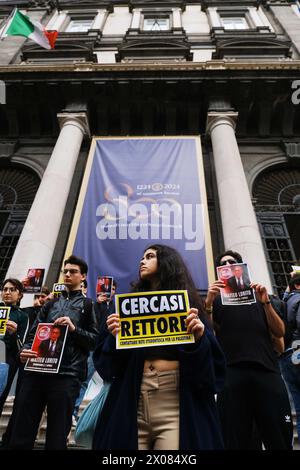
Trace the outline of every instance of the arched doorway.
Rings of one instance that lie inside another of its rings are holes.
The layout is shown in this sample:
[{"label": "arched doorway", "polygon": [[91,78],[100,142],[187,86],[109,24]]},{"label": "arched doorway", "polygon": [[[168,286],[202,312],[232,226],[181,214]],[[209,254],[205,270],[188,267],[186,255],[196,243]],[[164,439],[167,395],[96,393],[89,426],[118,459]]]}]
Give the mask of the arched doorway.
[{"label": "arched doorway", "polygon": [[40,183],[39,177],[29,170],[17,167],[9,166],[10,167],[0,168],[0,280],[1,282],[4,278],[8,268],[31,206]]},{"label": "arched doorway", "polygon": [[299,239],[300,229],[300,169],[281,168],[269,169],[260,174],[256,179],[253,186],[253,192],[254,204],[265,248],[268,263],[274,289],[281,297],[290,278],[289,274],[292,270],[291,266],[299,262],[300,256],[300,243]]}]

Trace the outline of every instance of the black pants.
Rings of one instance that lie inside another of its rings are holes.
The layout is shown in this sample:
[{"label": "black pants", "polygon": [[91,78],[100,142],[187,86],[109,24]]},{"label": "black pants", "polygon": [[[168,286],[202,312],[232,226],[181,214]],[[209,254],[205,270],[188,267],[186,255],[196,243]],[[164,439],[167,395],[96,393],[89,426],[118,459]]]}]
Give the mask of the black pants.
[{"label": "black pants", "polygon": [[218,396],[218,405],[222,427],[225,446],[226,449],[252,449],[257,448],[257,437],[258,435],[267,450],[275,450],[292,449],[293,429],[290,405],[285,385],[279,373],[266,370],[258,366],[229,366],[227,370],[227,376],[224,390]]},{"label": "black pants", "polygon": [[78,379],[73,377],[62,375],[55,375],[35,373],[24,374],[24,376],[18,396],[11,433],[11,437],[8,446],[11,449],[32,449],[37,435],[39,424],[44,410],[47,405],[47,420],[46,443],[45,448],[48,450],[55,450],[66,449],[67,437],[71,428],[72,422],[72,415],[75,401],[80,389],[80,383]]}]

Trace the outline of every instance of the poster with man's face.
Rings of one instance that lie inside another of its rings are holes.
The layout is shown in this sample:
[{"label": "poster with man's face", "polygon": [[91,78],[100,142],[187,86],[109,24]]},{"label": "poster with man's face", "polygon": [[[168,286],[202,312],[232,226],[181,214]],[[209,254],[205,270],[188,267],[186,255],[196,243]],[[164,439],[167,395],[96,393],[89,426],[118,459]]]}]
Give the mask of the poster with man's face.
[{"label": "poster with man's face", "polygon": [[217,272],[218,280],[222,281],[225,285],[225,287],[221,289],[221,299],[223,305],[233,305],[248,304],[255,303],[256,301],[254,290],[250,286],[251,282],[248,267],[246,263],[239,263],[235,264],[227,265],[217,267]]},{"label": "poster with man's face", "polygon": [[40,293],[43,285],[45,270],[44,268],[29,268],[27,274],[27,275],[22,281],[24,288],[24,293]]},{"label": "poster with man's face", "polygon": [[113,284],[113,277],[111,276],[98,276],[97,280],[96,289],[96,296],[103,295],[105,295],[108,299],[111,297]]},{"label": "poster with man's face", "polygon": [[32,346],[32,350],[37,352],[37,356],[33,358],[28,359],[24,369],[37,372],[56,373],[59,371],[59,367],[62,359],[64,348],[68,330],[68,325],[55,325],[52,323],[39,323],[37,328]]}]

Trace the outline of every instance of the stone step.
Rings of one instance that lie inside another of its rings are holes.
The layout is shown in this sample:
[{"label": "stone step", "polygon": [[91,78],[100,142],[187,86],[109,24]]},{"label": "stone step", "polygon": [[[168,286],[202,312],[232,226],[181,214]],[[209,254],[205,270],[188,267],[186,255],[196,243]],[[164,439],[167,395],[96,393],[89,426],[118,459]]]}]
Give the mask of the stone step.
[{"label": "stone step", "polygon": [[[3,434],[7,426],[12,410],[14,397],[8,397],[8,398],[3,409],[2,415],[0,419],[0,437]],[[36,440],[35,444],[35,448],[43,448],[45,441],[46,432],[47,426],[47,415],[45,411],[42,418]],[[76,445],[74,438],[75,430],[75,426],[72,426],[68,440],[68,448],[73,449],[85,449],[82,447]],[[297,438],[296,421],[296,415],[293,410],[292,414],[294,429],[293,436],[294,434],[295,448],[299,449]],[[80,416],[82,412],[88,404],[90,400],[83,400],[83,402],[81,403],[78,415]]]},{"label": "stone step", "polygon": [[[0,420],[0,437],[5,432],[8,422],[12,412],[14,397],[8,397],[4,406],[2,414]],[[47,414],[45,410],[42,418],[36,440],[35,444],[35,448],[39,449],[44,447],[47,425]],[[68,448],[73,449],[85,449],[82,447],[76,445],[74,437],[75,430],[75,426],[72,426],[68,440]],[[83,400],[81,404],[79,409],[78,416],[80,416],[83,411],[90,401],[88,400]]]}]

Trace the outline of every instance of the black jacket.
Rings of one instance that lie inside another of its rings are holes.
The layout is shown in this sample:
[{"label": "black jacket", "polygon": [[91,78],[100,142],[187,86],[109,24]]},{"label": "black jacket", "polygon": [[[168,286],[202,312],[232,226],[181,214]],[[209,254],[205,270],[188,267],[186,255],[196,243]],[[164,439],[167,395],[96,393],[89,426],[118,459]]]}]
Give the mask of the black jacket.
[{"label": "black jacket", "polygon": [[74,291],[69,293],[63,292],[60,298],[46,303],[41,309],[34,324],[27,337],[24,349],[29,349],[31,348],[38,323],[53,323],[58,317],[69,316],[76,329],[74,332],[68,332],[62,359],[59,371],[59,374],[74,376],[81,380],[85,380],[87,371],[87,359],[89,355],[89,351],[95,348],[98,331],[98,327],[93,302],[82,295],[81,291]]}]

